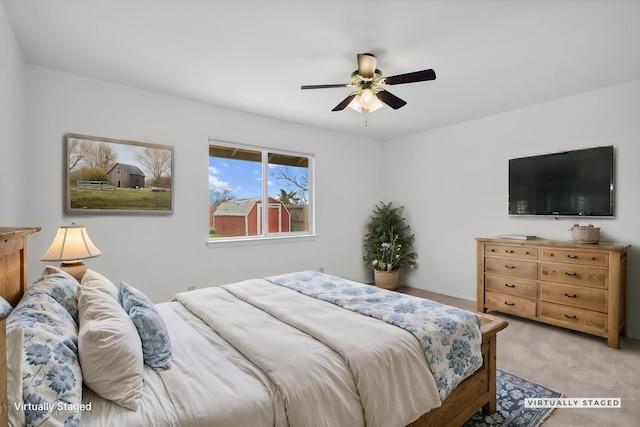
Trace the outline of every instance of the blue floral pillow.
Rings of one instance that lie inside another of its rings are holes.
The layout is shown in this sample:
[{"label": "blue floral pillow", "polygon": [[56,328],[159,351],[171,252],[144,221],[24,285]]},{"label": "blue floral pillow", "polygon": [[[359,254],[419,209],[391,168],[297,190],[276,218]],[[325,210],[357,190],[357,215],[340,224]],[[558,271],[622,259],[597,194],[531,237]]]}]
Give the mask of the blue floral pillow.
[{"label": "blue floral pillow", "polygon": [[45,268],[41,278],[32,284],[29,290],[33,292],[37,291],[45,293],[53,298],[67,310],[76,323],[78,322],[78,306],[76,293],[79,282],[66,272],[55,267],[49,266]]},{"label": "blue floral pillow", "polygon": [[155,369],[165,369],[169,368],[172,357],[172,351],[168,332],[165,324],[155,306],[147,296],[137,289],[123,282],[121,282],[118,298],[127,313],[133,322],[139,334],[142,344],[143,356],[145,363]]},{"label": "blue floral pillow", "polygon": [[2,317],[6,317],[10,314],[13,309],[13,307],[2,297],[0,297],[0,318]]},{"label": "blue floral pillow", "polygon": [[21,365],[22,377],[22,402],[8,402],[10,406],[21,405],[23,409],[27,426],[46,425],[79,425],[81,413],[80,413],[82,394],[82,374],[78,358],[78,330],[76,322],[65,308],[53,297],[39,290],[30,288],[9,316],[7,320],[7,331],[21,329],[23,334],[22,346],[7,348],[7,358]]}]

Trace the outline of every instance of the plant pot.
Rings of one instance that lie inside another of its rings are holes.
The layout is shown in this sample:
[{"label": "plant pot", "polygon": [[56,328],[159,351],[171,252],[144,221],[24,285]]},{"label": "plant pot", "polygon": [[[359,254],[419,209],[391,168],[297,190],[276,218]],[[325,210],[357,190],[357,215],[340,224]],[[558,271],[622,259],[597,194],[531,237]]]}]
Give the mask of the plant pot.
[{"label": "plant pot", "polygon": [[399,275],[400,271],[399,269],[387,271],[378,270],[374,269],[374,277],[375,285],[378,287],[389,290],[394,290],[398,288],[399,280]]}]

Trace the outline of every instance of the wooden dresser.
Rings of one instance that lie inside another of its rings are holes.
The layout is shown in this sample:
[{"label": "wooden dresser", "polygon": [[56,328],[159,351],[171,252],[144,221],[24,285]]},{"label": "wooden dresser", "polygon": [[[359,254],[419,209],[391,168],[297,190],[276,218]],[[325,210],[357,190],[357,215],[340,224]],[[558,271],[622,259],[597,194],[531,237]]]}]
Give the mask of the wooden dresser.
[{"label": "wooden dresser", "polygon": [[625,309],[627,254],[628,245],[612,244],[586,244],[538,239],[524,240],[477,238],[477,297],[478,311],[483,312],[494,310],[607,338],[609,347],[618,348],[620,332],[624,335],[626,326]]}]

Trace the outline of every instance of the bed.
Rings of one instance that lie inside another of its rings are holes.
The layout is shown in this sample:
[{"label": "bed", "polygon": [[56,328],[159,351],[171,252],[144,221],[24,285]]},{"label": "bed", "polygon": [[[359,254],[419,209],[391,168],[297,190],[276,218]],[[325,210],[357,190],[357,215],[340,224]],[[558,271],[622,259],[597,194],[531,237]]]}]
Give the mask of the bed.
[{"label": "bed", "polygon": [[[138,289],[124,282],[117,286],[97,272],[89,270],[80,284],[55,267],[46,267],[43,276],[26,289],[26,239],[39,228],[0,229],[0,292],[12,309],[0,328],[0,367],[2,383],[7,385],[7,394],[0,395],[0,423],[14,425],[77,425],[100,426],[105,425],[344,426],[449,426],[460,425],[481,408],[487,413],[495,412],[496,333],[505,327],[507,322],[485,314],[475,314],[317,272],[295,272],[177,294],[172,301],[153,305]],[[427,312],[438,315],[433,322],[417,322]],[[433,330],[447,330],[454,334],[438,338]]]}]

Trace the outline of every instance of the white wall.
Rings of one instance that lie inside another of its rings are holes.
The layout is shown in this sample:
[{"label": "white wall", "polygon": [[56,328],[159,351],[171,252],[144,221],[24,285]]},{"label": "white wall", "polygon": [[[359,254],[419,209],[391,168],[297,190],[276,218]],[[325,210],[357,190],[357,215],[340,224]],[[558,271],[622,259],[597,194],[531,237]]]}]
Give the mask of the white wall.
[{"label": "white wall", "polygon": [[[163,301],[190,286],[205,286],[296,270],[325,268],[326,272],[362,281],[370,278],[361,258],[363,224],[379,195],[379,189],[369,184],[376,181],[382,143],[347,136],[111,84],[38,67],[28,67],[28,163],[28,223],[42,227],[42,232],[30,237],[30,281],[40,276],[45,263],[38,261],[52,240],[59,225],[85,224],[92,239],[105,255],[84,262],[91,268],[106,275],[117,284],[122,280],[140,288],[155,301]],[[317,237],[303,241],[207,248],[208,226],[208,134],[226,140],[316,154]],[[174,145],[174,213],[170,215],[67,215],[64,211],[64,136],[66,132],[170,145]]]},{"label": "white wall", "polygon": [[26,193],[23,185],[6,185],[10,183],[20,184],[27,178],[23,166],[26,162],[26,68],[20,51],[6,16],[2,3],[0,3],[0,133],[0,226],[20,226],[29,225],[23,223],[26,212]]},{"label": "white wall", "polygon": [[[383,182],[387,199],[405,207],[405,213],[416,235],[418,266],[414,271],[404,271],[404,282],[416,287],[476,301],[476,237],[492,237],[506,233],[533,234],[544,238],[571,240],[569,229],[575,222],[586,226],[589,222],[602,229],[602,241],[630,244],[628,273],[627,310],[629,336],[640,338],[640,229],[638,225],[640,208],[640,119],[640,79],[626,84],[618,85],[461,124],[431,131],[388,142],[383,149],[383,155],[389,165],[384,169],[392,171]],[[508,159],[517,157],[614,144],[616,160],[615,219],[594,219],[590,220],[511,217],[507,216],[508,198]]]}]

